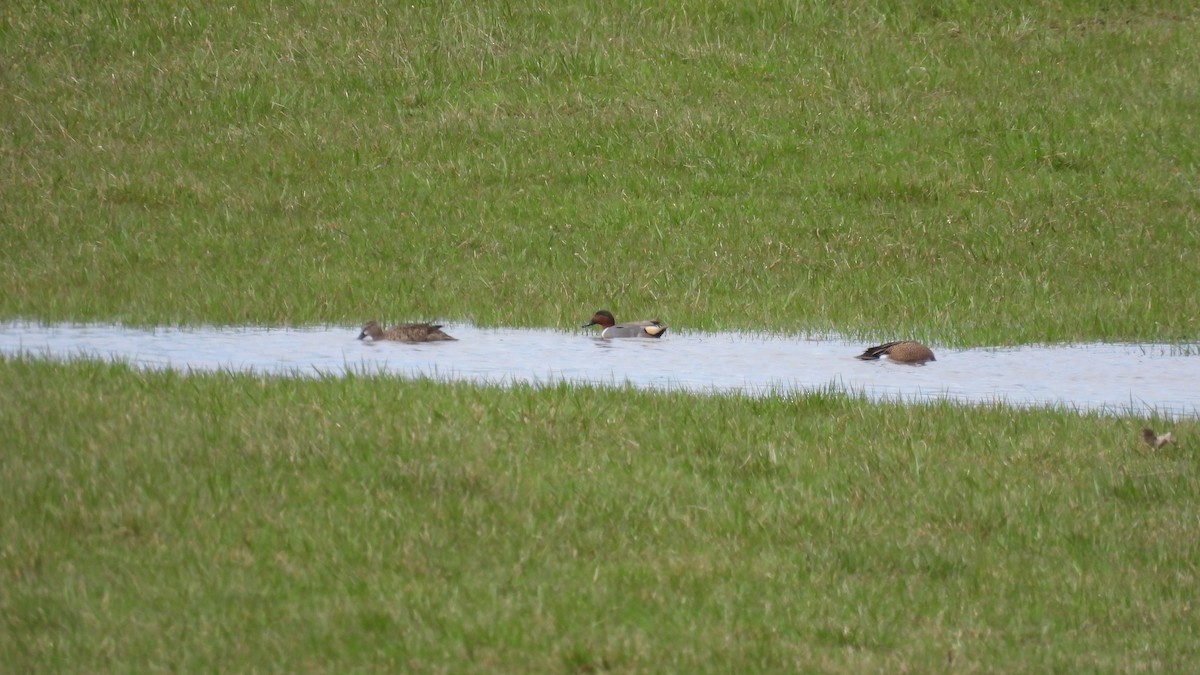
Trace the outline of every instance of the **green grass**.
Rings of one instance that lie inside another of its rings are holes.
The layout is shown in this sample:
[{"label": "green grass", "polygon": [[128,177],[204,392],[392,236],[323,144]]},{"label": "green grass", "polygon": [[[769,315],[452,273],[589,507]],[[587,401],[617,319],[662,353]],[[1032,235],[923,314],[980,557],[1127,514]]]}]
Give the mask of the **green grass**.
[{"label": "green grass", "polygon": [[761,399],[682,395],[560,386],[496,388],[367,377],[294,379],[142,372],[120,366],[9,360],[0,364],[0,420],[10,440],[0,459],[0,659],[11,669],[93,671],[322,670],[584,672],[939,671],[952,659],[954,670],[1001,672],[1194,670],[1200,663],[1195,635],[1200,529],[1195,514],[1200,481],[1190,446],[1152,453],[1137,446],[1137,426],[1117,418],[986,407],[879,404],[827,393]]},{"label": "green grass", "polygon": [[681,327],[841,331],[884,338],[901,333],[960,345],[1094,339],[1194,340],[1197,300],[1189,264],[1200,248],[1196,185],[1200,89],[1200,13],[1189,3],[844,3],[709,2],[647,7],[637,3],[427,3],[391,8],[370,3],[263,3],[205,8],[153,3],[115,7],[80,2],[63,9],[22,2],[3,11],[0,204],[0,315],[153,323],[354,324],[368,316],[437,317],[483,324],[568,326],[602,305],[622,316],[659,316]]},{"label": "green grass", "polygon": [[[79,1],[62,7],[17,0],[0,11],[0,317],[54,321],[292,325],[431,318],[510,326],[576,326],[600,306],[628,318],[658,316],[677,329],[826,330],[869,338],[915,337],[961,346],[1080,340],[1150,340],[1192,349],[1198,316],[1200,11],[1187,2],[602,2],[253,2],[215,6]],[[876,403],[826,392],[764,399],[554,386],[499,388],[369,377],[286,379],[142,372],[127,367],[2,358],[0,371],[0,671],[677,672],[1198,671],[1195,422],[1175,426],[1182,446],[1151,454],[1135,445],[1143,420],[1062,411]]]}]

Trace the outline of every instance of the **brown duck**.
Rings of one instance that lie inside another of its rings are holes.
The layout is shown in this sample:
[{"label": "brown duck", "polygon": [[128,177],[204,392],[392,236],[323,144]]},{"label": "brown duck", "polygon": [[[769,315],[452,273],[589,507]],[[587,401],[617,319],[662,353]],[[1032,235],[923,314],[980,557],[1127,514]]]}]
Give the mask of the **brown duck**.
[{"label": "brown duck", "polygon": [[442,326],[426,323],[415,323],[395,325],[385,330],[378,322],[373,320],[366,323],[357,339],[361,340],[368,337],[375,341],[387,340],[405,342],[420,342],[457,340],[441,330]]},{"label": "brown duck", "polygon": [[926,346],[918,342],[905,340],[906,341],[895,341],[868,348],[855,358],[866,360],[874,360],[884,356],[895,362],[910,364],[923,364],[929,361],[935,361],[936,359],[932,351]]},{"label": "brown duck", "polygon": [[1153,449],[1158,449],[1167,444],[1175,442],[1173,434],[1169,432],[1159,435],[1152,429],[1148,427],[1142,429],[1142,440]]}]

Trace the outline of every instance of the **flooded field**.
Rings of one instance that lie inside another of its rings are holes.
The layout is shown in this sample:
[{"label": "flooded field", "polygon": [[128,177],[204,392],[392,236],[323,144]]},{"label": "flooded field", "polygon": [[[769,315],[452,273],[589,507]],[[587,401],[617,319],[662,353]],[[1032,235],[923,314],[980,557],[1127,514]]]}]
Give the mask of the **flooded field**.
[{"label": "flooded field", "polygon": [[834,387],[874,398],[943,399],[964,402],[1002,402],[1013,405],[1058,405],[1081,409],[1185,417],[1200,417],[1200,358],[1194,346],[1110,343],[963,349],[934,348],[938,360],[922,367],[854,359],[867,344],[828,336],[822,338],[734,333],[669,332],[661,339],[600,340],[587,331],[567,332],[530,329],[486,329],[458,323],[445,326],[459,341],[419,344],[358,341],[358,327],[259,328],[247,327],[132,328],[113,325],[0,322],[0,353],[54,359],[87,358],[122,361],[145,367],[197,371],[234,371],[295,376],[337,375],[349,372],[385,373],[400,376],[497,383],[562,381],[696,392],[743,392],[753,395]]}]

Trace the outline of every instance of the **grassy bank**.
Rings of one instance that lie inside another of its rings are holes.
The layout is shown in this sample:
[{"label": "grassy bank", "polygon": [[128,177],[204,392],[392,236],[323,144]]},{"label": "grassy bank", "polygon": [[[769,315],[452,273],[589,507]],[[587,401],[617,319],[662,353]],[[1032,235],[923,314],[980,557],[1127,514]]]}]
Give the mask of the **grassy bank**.
[{"label": "grassy bank", "polygon": [[308,380],[140,372],[117,366],[6,360],[0,364],[0,421],[10,440],[0,458],[0,661],[15,671],[267,670],[272,671],[391,669],[413,672],[546,672],[913,671],[1194,670],[1200,663],[1195,636],[1200,527],[1195,519],[1198,476],[1190,450],[1142,451],[1130,420],[989,408],[881,405],[825,394],[757,400],[564,387],[506,389],[358,377]]},{"label": "grassy bank", "polygon": [[828,329],[882,337],[904,334],[964,344],[1093,339],[1194,339],[1198,302],[1188,261],[1198,256],[1196,103],[1200,98],[1200,15],[1191,3],[1061,3],[713,2],[654,6],[637,3],[448,2],[390,8],[373,3],[245,3],[208,8],[149,2],[126,6],[80,2],[65,8],[18,2],[0,13],[0,163],[0,314],[52,319],[275,324],[358,321],[369,316],[460,319],[485,324],[568,326],[601,305],[623,316],[656,316],[692,328]]}]

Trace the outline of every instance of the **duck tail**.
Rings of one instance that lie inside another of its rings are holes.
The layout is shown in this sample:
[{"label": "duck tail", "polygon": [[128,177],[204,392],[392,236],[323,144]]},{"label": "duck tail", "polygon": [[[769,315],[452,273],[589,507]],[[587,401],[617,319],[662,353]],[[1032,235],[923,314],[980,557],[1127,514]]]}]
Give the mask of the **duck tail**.
[{"label": "duck tail", "polygon": [[867,348],[864,352],[856,357],[857,358],[863,360],[873,360],[878,359],[885,354],[888,349],[899,343],[898,341],[895,341]]}]

